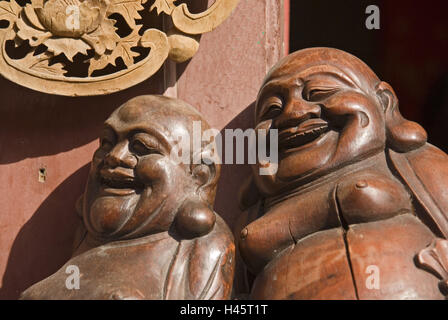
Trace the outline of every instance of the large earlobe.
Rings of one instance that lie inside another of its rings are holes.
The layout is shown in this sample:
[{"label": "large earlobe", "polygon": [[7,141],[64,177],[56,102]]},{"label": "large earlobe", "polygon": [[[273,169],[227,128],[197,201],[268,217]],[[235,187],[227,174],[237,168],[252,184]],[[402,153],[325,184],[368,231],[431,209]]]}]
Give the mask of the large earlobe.
[{"label": "large earlobe", "polygon": [[191,197],[184,200],[177,213],[175,220],[175,227],[180,236],[186,239],[191,239],[204,236],[212,231],[216,222],[216,214],[206,203],[197,197]]},{"label": "large earlobe", "polygon": [[386,130],[387,146],[393,150],[402,153],[411,151],[419,148],[427,142],[427,133],[419,124],[405,119],[401,114],[399,110],[399,105],[397,97],[391,86],[385,82],[381,82],[376,88],[377,95],[383,106],[385,116]]}]

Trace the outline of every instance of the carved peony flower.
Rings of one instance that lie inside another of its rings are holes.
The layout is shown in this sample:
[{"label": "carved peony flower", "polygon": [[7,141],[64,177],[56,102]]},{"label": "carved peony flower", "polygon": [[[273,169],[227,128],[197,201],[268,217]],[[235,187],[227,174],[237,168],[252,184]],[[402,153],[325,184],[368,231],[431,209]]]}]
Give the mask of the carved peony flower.
[{"label": "carved peony flower", "polygon": [[77,53],[87,54],[87,50],[94,49],[97,55],[103,55],[107,50],[111,51],[115,49],[120,39],[115,32],[114,21],[107,18],[110,1],[108,0],[33,0],[31,4],[27,4],[24,8],[16,22],[17,28],[17,36],[22,40],[27,40],[32,47],[36,47],[42,44],[48,48],[48,51],[55,55],[64,54],[71,62]]},{"label": "carved peony flower", "polygon": [[85,34],[91,33],[97,29],[106,16],[107,9],[109,5],[109,0],[49,0],[44,3],[43,8],[36,8],[35,11],[42,25],[55,36],[65,37],[78,38]]}]

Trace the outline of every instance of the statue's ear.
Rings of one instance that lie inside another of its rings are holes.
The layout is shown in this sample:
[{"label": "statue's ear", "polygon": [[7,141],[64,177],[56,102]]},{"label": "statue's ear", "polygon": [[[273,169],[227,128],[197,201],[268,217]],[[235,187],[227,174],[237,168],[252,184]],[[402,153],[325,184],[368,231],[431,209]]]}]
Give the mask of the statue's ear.
[{"label": "statue's ear", "polygon": [[221,167],[220,164],[220,159],[218,155],[210,150],[204,149],[200,155],[200,163],[191,165],[191,172],[195,180],[198,185],[198,189],[197,191],[200,198],[204,199],[208,204],[212,206],[215,200],[217,184],[220,176]]},{"label": "statue's ear", "polygon": [[391,86],[385,82],[381,82],[376,88],[376,93],[382,104],[385,115],[386,128],[387,144],[388,147],[397,152],[408,152],[417,149],[422,146],[427,142],[427,133],[419,124],[405,119],[400,113],[398,105],[399,105],[397,97]]},{"label": "statue's ear", "polygon": [[191,195],[184,200],[177,213],[175,221],[176,229],[183,238],[190,239],[203,236],[212,231],[216,221],[216,213],[212,210],[216,193],[217,184],[220,174],[220,166],[219,157],[204,149],[200,155],[200,163],[191,165],[191,173],[195,181],[198,186],[195,194]]}]

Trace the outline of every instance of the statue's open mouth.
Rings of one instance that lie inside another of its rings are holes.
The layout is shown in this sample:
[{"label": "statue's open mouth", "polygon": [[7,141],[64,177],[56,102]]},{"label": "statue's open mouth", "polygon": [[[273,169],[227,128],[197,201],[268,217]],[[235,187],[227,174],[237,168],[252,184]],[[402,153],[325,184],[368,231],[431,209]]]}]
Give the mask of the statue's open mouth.
[{"label": "statue's open mouth", "polygon": [[279,132],[279,150],[284,151],[292,149],[295,149],[299,147],[303,147],[313,142],[322,136],[329,131],[329,126],[327,122],[319,118],[315,119],[310,119],[303,122],[296,127],[286,129]]},{"label": "statue's open mouth", "polygon": [[110,169],[102,168],[99,176],[101,184],[103,188],[107,193],[111,193],[119,195],[124,195],[134,193],[139,193],[145,186],[134,177],[131,169],[120,168]]}]

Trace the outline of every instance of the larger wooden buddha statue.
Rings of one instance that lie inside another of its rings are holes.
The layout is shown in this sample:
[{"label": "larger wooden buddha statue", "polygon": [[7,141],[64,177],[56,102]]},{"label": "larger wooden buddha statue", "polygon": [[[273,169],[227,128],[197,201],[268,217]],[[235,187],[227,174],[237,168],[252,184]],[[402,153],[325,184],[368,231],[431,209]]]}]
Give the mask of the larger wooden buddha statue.
[{"label": "larger wooden buddha statue", "polygon": [[260,164],[254,166],[252,180],[242,192],[242,203],[248,208],[239,221],[237,232],[239,252],[254,282],[249,280],[250,297],[258,299],[442,299],[447,292],[448,266],[448,247],[446,239],[448,235],[448,155],[428,143],[425,130],[417,124],[406,120],[400,115],[397,98],[391,86],[381,81],[369,67],[354,56],[339,50],[327,48],[312,48],[296,52],[284,58],[269,72],[261,88],[256,104],[256,129],[278,129],[279,158],[278,170],[267,175],[260,175]]}]

